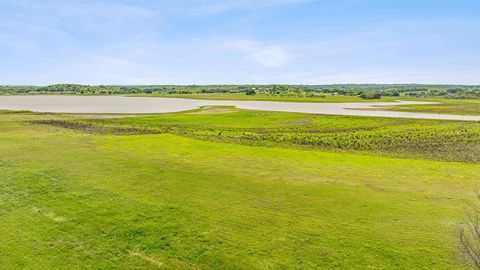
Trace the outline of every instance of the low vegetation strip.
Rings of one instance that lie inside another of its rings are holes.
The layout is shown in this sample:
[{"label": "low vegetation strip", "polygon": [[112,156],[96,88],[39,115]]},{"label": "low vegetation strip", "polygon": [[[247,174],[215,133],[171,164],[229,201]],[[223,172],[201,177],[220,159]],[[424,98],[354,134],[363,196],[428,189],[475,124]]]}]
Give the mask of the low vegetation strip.
[{"label": "low vegetation strip", "polygon": [[427,120],[399,119],[388,119],[361,117],[336,116],[233,110],[226,113],[222,111],[217,114],[214,106],[200,110],[214,112],[201,114],[181,113],[142,117],[142,116],[126,118],[35,121],[39,124],[45,124],[84,131],[89,133],[122,135],[167,133],[211,141],[263,146],[276,146],[303,147],[337,151],[359,151],[392,156],[409,158],[413,157],[449,161],[471,162],[475,163],[480,162],[480,123],[474,122],[441,121]]},{"label": "low vegetation strip", "polygon": [[47,125],[64,128],[75,130],[79,130],[84,132],[93,134],[114,135],[124,135],[147,134],[164,133],[168,131],[162,132],[158,129],[153,129],[134,127],[111,126],[109,125],[101,125],[93,123],[77,121],[73,120],[56,120],[50,119],[48,120],[44,120],[28,121],[32,124],[43,125]]}]

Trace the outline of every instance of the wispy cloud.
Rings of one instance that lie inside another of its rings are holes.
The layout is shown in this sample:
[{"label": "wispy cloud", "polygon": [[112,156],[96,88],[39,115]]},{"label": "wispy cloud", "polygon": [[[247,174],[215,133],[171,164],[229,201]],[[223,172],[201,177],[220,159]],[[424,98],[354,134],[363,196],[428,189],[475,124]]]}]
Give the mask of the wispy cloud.
[{"label": "wispy cloud", "polygon": [[210,15],[223,13],[242,10],[240,11],[252,10],[276,6],[283,5],[300,4],[302,3],[313,2],[317,0],[195,0],[193,1],[180,1],[178,2],[183,3],[190,7],[196,7],[193,9],[189,8],[187,13],[191,15]]},{"label": "wispy cloud", "polygon": [[23,28],[28,31],[32,30],[49,28],[54,29],[64,29],[69,28],[77,30],[90,28],[91,29],[104,29],[108,28],[113,29],[138,21],[145,21],[149,19],[159,20],[155,12],[143,6],[131,3],[127,3],[98,1],[61,1],[47,0],[43,1],[23,0],[14,1],[10,0],[0,0],[0,9],[9,10],[13,12],[6,12],[0,16],[0,26],[15,28]]},{"label": "wispy cloud", "polygon": [[293,57],[285,47],[277,44],[268,44],[258,41],[249,39],[239,38],[228,38],[226,39],[213,41],[228,50],[239,52],[245,57],[264,67],[271,68],[279,68],[285,66]]},{"label": "wispy cloud", "polygon": [[287,63],[290,58],[290,56],[282,47],[274,45],[275,46],[269,46],[262,49],[252,54],[252,58],[262,65],[266,67],[273,68],[277,68],[282,67],[287,64]]}]

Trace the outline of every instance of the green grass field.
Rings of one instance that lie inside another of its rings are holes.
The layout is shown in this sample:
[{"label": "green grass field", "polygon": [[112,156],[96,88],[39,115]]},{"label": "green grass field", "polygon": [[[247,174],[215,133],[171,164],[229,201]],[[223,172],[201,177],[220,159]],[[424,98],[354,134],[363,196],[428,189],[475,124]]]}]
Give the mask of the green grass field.
[{"label": "green grass field", "polygon": [[224,106],[179,113],[111,119],[80,119],[76,116],[66,115],[2,112],[0,117],[0,265],[6,269],[157,269],[463,269],[455,259],[456,243],[454,228],[461,221],[468,202],[473,200],[480,178],[480,123],[465,122],[312,115],[305,114],[244,111]]}]

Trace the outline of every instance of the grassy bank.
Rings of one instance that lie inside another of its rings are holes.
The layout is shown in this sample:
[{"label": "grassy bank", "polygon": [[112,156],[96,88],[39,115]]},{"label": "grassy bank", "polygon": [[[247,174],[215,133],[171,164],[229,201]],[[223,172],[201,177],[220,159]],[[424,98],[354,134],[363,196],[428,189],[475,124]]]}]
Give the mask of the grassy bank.
[{"label": "grassy bank", "polygon": [[439,102],[439,104],[419,105],[403,105],[391,107],[390,110],[398,111],[413,112],[421,112],[432,113],[449,114],[472,115],[480,115],[480,99],[429,99],[429,101]]},{"label": "grassy bank", "polygon": [[363,99],[358,96],[352,96],[325,94],[315,96],[301,95],[292,96],[282,95],[269,95],[265,94],[247,95],[243,93],[213,93],[191,94],[159,94],[155,93],[153,94],[139,94],[127,95],[130,96],[143,96],[154,97],[177,98],[197,99],[214,100],[242,100],[265,101],[301,102],[314,102],[325,103],[329,102],[333,103],[350,102],[369,102],[392,101],[399,99],[401,97],[383,97],[380,99]]},{"label": "grassy bank", "polygon": [[393,102],[398,100],[413,101],[423,101],[436,102],[440,104],[416,105],[401,105],[381,109],[386,110],[412,112],[420,112],[446,114],[473,115],[480,115],[480,99],[466,99],[436,98],[432,97],[426,98],[419,98],[407,96],[384,96],[379,99],[363,99],[358,96],[351,96],[324,94],[317,96],[293,96],[271,95],[262,94],[252,95],[246,95],[242,93],[208,93],[204,94],[136,94],[127,96],[144,96],[153,97],[176,98],[215,100],[241,100],[264,101],[299,102],[337,103],[348,102]]},{"label": "grassy bank", "polygon": [[[364,148],[329,146],[320,149],[312,143],[300,148],[295,141],[286,142],[279,140],[238,138],[237,134],[316,134],[329,140],[337,136],[352,136],[367,144],[369,139],[390,134],[393,142],[401,133],[419,130],[421,135],[404,138],[398,147],[410,142],[416,144],[409,151],[435,138],[440,146],[442,135],[464,126],[468,135],[479,127],[476,123],[349,117],[242,111],[228,107],[136,118],[77,120],[65,115],[21,113],[0,113],[0,213],[1,222],[0,263],[4,268],[28,268],[111,269],[115,268],[224,269],[462,269],[453,256],[456,247],[454,227],[462,218],[464,208],[478,186],[480,164],[436,161],[422,151],[417,151],[419,159],[386,157],[390,151],[394,156],[401,152],[387,147],[375,151]],[[448,144],[463,148],[462,133],[442,137]]]}]

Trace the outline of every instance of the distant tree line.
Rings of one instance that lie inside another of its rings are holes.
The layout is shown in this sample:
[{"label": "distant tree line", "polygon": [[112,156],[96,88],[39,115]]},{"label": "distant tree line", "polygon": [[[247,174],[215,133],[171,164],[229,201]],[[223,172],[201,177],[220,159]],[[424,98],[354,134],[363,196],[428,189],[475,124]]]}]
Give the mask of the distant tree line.
[{"label": "distant tree line", "polygon": [[327,85],[99,85],[63,84],[56,84],[47,86],[0,86],[0,95],[11,94],[66,94],[89,95],[114,95],[137,94],[191,94],[214,93],[242,93],[248,95],[258,94],[276,96],[319,97],[323,97],[327,94],[332,95],[358,96],[364,99],[378,99],[384,96],[440,97],[451,98],[480,98],[480,86],[452,85],[428,85],[406,84],[349,84]]}]

